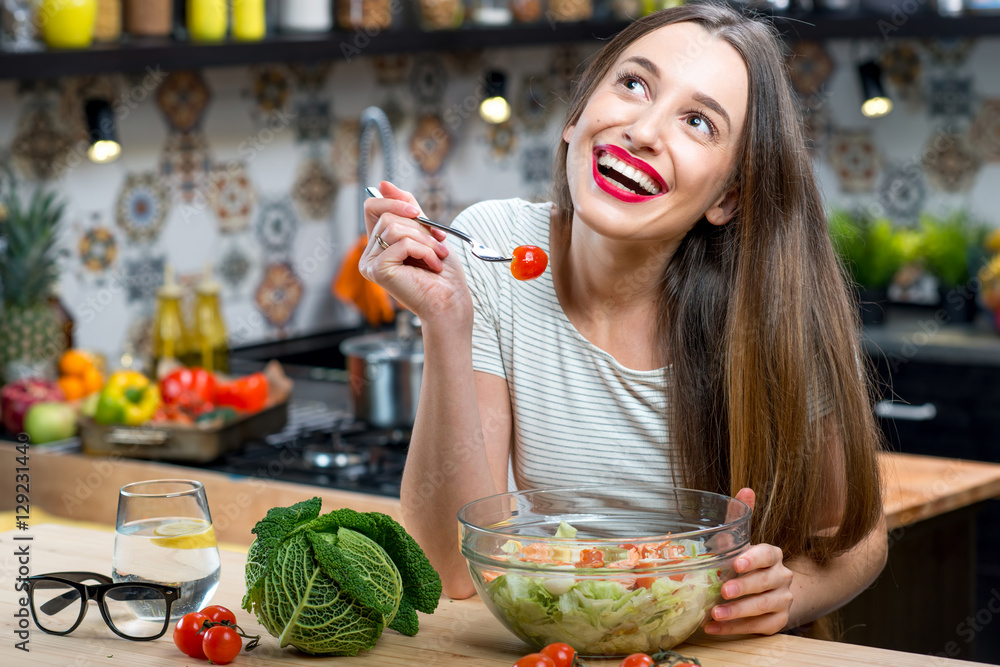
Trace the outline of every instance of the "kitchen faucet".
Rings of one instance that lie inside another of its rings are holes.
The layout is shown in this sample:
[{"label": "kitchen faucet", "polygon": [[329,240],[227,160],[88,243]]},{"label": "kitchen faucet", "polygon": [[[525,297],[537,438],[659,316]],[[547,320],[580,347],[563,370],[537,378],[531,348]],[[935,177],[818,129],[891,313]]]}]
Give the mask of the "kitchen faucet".
[{"label": "kitchen faucet", "polygon": [[363,110],[360,117],[358,171],[358,199],[362,233],[366,233],[363,209],[364,201],[368,198],[365,189],[368,178],[368,168],[371,157],[372,142],[377,131],[381,144],[383,156],[385,179],[391,182],[395,182],[395,141],[391,125],[385,113],[377,107],[371,106]]}]

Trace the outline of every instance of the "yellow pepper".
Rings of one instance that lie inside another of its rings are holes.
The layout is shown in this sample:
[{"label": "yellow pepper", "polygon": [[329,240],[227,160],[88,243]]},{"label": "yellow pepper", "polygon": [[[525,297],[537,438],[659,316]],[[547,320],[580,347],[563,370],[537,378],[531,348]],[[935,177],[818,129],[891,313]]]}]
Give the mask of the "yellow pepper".
[{"label": "yellow pepper", "polygon": [[139,425],[152,418],[162,402],[158,386],[141,373],[124,369],[111,375],[101,392],[94,419],[100,424],[123,424],[133,426]]}]

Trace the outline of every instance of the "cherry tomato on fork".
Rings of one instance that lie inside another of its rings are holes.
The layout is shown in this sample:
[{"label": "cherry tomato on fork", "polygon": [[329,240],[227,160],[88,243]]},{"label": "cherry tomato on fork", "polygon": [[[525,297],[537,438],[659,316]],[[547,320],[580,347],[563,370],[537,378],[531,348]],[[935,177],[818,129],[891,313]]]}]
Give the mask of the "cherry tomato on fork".
[{"label": "cherry tomato on fork", "polygon": [[176,624],[173,633],[173,639],[177,647],[188,656],[199,659],[206,659],[206,655],[202,647],[204,634],[202,630],[203,626],[209,619],[206,615],[199,612],[191,612],[183,616]]},{"label": "cherry tomato on fork", "polygon": [[513,667],[556,667],[553,659],[548,656],[541,653],[532,653],[525,656],[516,661],[513,665]]},{"label": "cherry tomato on fork", "polygon": [[513,277],[519,280],[530,280],[538,277],[544,272],[548,262],[547,254],[540,248],[532,245],[522,245],[515,247],[512,253],[513,257],[510,268]]},{"label": "cherry tomato on fork", "polygon": [[542,648],[539,652],[552,659],[555,667],[573,667],[574,661],[576,657],[576,651],[569,645],[565,643],[552,643]]}]

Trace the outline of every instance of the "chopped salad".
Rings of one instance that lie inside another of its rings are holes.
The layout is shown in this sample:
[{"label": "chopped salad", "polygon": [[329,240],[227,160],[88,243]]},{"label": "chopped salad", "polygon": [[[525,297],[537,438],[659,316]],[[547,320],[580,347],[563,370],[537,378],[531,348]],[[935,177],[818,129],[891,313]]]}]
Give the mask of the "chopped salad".
[{"label": "chopped salad", "polygon": [[[634,570],[707,559],[713,556],[700,541],[687,539],[669,540],[654,544],[624,544],[585,548],[535,542],[525,545],[512,539],[502,546],[508,560],[519,565],[518,571],[483,570],[481,574],[485,589],[514,632],[526,640],[540,646],[555,642],[567,642],[583,655],[618,655],[673,647],[683,641],[699,627],[711,606],[719,599],[723,578],[721,570],[713,566],[687,568],[674,574],[659,573],[644,578]],[[563,521],[555,534],[555,538],[574,538],[577,530]],[[537,575],[524,568],[536,565],[541,569]],[[552,569],[565,569],[567,574],[553,576]]]}]

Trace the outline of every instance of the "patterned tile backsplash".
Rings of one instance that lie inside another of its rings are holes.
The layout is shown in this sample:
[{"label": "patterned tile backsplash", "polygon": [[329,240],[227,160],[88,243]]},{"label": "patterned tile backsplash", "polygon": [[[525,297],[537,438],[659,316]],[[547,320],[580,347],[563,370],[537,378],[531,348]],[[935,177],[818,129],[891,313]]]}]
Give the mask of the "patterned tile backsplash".
[{"label": "patterned tile backsplash", "polygon": [[[59,297],[77,320],[77,343],[115,357],[148,346],[148,324],[165,263],[171,264],[184,285],[191,282],[211,263],[222,286],[225,314],[234,345],[360,323],[359,313],[332,296],[330,286],[345,254],[362,232],[357,178],[359,113],[369,105],[381,106],[394,124],[399,185],[415,193],[430,216],[446,221],[470,204],[485,198],[545,198],[573,71],[597,46],[584,45],[358,58],[349,63],[289,64],[167,73],[152,69],[140,75],[89,76],[57,82],[0,82],[0,180],[15,179],[22,187],[44,178],[69,202],[63,232],[66,257]],[[995,227],[1000,224],[1000,80],[1000,37],[976,40],[799,43],[790,45],[790,71],[803,113],[819,179],[828,205],[883,211],[901,225],[911,224],[922,210],[944,213],[962,207]],[[97,166],[86,161],[82,102],[98,96],[113,105],[124,156],[116,163]],[[872,120],[861,116],[856,62],[874,58],[883,65],[885,84],[897,107],[886,119]],[[503,70],[514,116],[503,126],[488,127],[477,114],[487,70]],[[371,183],[383,177],[379,154],[369,167]]]}]

